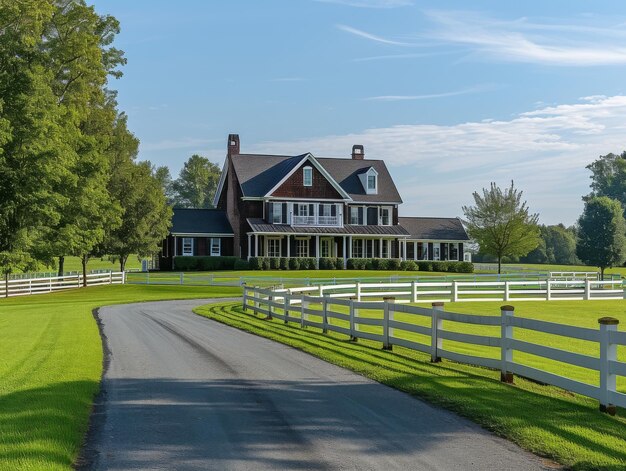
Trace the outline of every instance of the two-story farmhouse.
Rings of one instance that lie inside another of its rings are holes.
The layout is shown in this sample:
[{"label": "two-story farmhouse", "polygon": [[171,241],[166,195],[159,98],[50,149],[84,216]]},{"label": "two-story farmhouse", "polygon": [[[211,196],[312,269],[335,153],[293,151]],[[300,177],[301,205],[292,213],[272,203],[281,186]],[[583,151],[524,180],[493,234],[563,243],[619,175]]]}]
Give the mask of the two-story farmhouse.
[{"label": "two-story farmhouse", "polygon": [[177,256],[206,256],[233,255],[244,259],[257,256],[270,257],[338,257],[346,260],[350,258],[395,258],[415,260],[469,260],[463,249],[468,237],[458,218],[398,217],[398,208],[402,200],[384,161],[367,159],[362,145],[353,145],[351,159],[317,157],[309,153],[294,156],[276,155],[241,154],[239,135],[233,134],[228,136],[227,155],[214,201],[215,209],[175,209],[171,234],[164,243],[160,264],[163,269],[175,268],[173,258]]}]

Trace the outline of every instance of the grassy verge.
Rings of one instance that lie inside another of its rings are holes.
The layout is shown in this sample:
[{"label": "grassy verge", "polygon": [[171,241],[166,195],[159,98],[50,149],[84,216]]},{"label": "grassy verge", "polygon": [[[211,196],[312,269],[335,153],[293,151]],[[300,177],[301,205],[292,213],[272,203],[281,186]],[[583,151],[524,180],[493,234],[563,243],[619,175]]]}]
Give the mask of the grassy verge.
[{"label": "grassy verge", "polygon": [[543,386],[518,378],[513,386],[500,383],[499,372],[445,361],[440,364],[431,364],[427,355],[395,346],[393,352],[381,351],[379,343],[361,340],[357,343],[349,342],[344,334],[323,334],[317,329],[283,324],[281,320],[267,321],[242,311],[240,305],[231,303],[201,307],[196,310],[198,314],[294,347],[351,370],[459,413],[531,451],[550,458],[578,470],[600,469],[605,470],[626,470],[626,418],[605,416],[597,411],[597,402],[553,387]]},{"label": "grassy verge", "polygon": [[0,470],[68,470],[77,456],[88,422],[93,397],[98,391],[102,368],[102,348],[97,326],[91,314],[94,308],[105,305],[155,300],[233,296],[241,295],[238,288],[226,288],[150,286],[104,286],[45,295],[0,299]]}]

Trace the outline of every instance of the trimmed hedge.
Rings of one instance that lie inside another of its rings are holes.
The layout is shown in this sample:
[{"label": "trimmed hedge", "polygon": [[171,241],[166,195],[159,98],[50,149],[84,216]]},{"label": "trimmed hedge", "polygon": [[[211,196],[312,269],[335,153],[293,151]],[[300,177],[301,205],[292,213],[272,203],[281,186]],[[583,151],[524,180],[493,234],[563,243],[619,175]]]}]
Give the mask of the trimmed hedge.
[{"label": "trimmed hedge", "polygon": [[227,270],[234,270],[236,262],[240,259],[238,257],[230,256],[178,256],[174,258],[174,269],[178,271],[204,271]]},{"label": "trimmed hedge", "polygon": [[398,259],[358,259],[348,259],[347,264],[347,269],[362,270],[383,270],[398,271],[402,270],[407,271],[443,272],[460,273],[473,273],[474,269],[473,264],[469,262],[449,261],[411,261],[413,260],[401,261]]},{"label": "trimmed hedge", "polygon": [[[303,258],[255,257],[251,257],[249,263],[249,269],[254,270],[316,270],[316,259],[311,257]],[[323,259],[320,259],[320,264]]]}]

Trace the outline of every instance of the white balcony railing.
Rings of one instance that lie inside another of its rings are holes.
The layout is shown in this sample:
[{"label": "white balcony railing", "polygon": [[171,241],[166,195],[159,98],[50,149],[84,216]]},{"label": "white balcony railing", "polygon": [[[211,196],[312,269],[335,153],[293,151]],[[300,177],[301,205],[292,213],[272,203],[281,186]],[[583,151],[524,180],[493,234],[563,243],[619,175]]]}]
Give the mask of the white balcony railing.
[{"label": "white balcony railing", "polygon": [[292,226],[341,226],[341,216],[322,216],[318,215],[308,216],[300,216],[292,215]]}]

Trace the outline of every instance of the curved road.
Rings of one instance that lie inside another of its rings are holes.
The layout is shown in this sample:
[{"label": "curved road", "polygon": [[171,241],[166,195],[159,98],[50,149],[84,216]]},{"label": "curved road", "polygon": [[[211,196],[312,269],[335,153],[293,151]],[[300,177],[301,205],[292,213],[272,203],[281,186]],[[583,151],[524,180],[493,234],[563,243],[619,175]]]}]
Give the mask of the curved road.
[{"label": "curved road", "polygon": [[100,403],[96,405],[91,433],[83,453],[84,469],[107,470],[149,469],[186,470],[344,469],[365,470],[544,470],[540,459],[450,413],[289,347],[251,335],[193,314],[192,308],[212,300],[195,300],[136,304],[101,308],[99,315],[109,352]]}]

